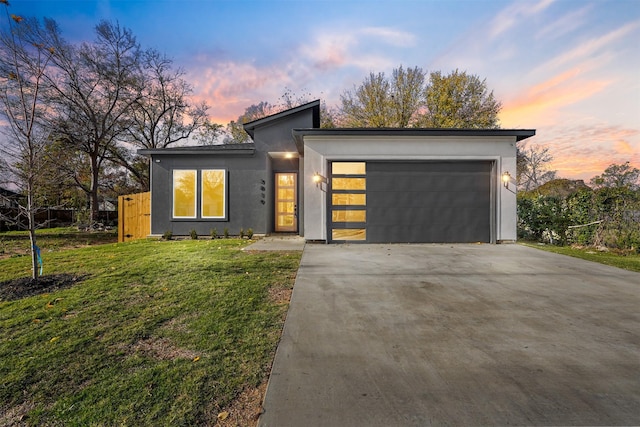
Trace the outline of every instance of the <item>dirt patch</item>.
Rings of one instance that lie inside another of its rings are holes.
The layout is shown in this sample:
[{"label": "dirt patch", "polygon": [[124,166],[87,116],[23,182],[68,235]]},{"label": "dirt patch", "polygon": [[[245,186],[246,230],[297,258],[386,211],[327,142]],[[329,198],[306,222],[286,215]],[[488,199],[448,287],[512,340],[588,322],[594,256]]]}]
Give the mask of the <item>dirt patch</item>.
[{"label": "dirt patch", "polygon": [[25,425],[24,420],[25,416],[32,410],[37,406],[31,402],[25,402],[20,404],[13,407],[9,408],[5,411],[0,411],[0,426],[13,426],[21,426]]},{"label": "dirt patch", "polygon": [[262,413],[262,402],[268,385],[266,380],[257,387],[247,388],[234,400],[230,406],[223,411],[208,417],[213,420],[213,425],[223,427],[250,426],[255,426],[259,417]]},{"label": "dirt patch", "polygon": [[290,303],[291,296],[293,289],[289,288],[275,287],[271,287],[268,291],[269,300],[279,305],[286,304]]},{"label": "dirt patch", "polygon": [[44,275],[35,280],[30,277],[21,278],[0,282],[0,301],[8,301],[17,300],[22,298],[46,293],[50,293],[61,289],[68,288],[86,279],[87,275],[59,274],[54,275]]},{"label": "dirt patch", "polygon": [[141,353],[147,356],[162,360],[187,359],[194,359],[197,357],[202,356],[202,354],[188,349],[178,347],[167,338],[148,338],[150,339],[140,340],[125,351],[128,353]]}]

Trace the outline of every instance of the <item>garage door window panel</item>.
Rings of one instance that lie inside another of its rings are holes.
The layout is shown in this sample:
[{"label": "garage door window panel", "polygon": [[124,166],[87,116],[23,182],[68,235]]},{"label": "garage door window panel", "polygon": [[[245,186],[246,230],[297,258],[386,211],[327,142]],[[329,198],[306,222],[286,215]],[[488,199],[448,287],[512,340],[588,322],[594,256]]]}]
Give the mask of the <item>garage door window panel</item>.
[{"label": "garage door window panel", "polygon": [[366,228],[355,228],[351,229],[332,229],[332,241],[366,241]]},{"label": "garage door window panel", "polygon": [[332,190],[366,190],[366,178],[358,177],[335,177],[335,175],[332,179]]},{"label": "garage door window panel", "polygon": [[332,172],[330,181],[331,193],[331,217],[330,225],[331,241],[366,241],[366,223],[367,217],[366,206],[367,194],[366,162],[333,162],[330,167]]},{"label": "garage door window panel", "polygon": [[332,193],[332,206],[366,206],[366,193]]}]

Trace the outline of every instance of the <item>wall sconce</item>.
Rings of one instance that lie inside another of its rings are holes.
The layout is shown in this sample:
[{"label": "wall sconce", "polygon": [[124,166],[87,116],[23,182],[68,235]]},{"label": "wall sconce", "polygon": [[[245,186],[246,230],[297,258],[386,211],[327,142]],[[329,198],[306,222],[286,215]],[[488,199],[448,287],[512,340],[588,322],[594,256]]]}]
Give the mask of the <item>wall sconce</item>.
[{"label": "wall sconce", "polygon": [[509,187],[509,183],[511,179],[511,176],[509,172],[507,171],[505,171],[502,175],[502,181],[505,188],[507,188]]},{"label": "wall sconce", "polygon": [[313,175],[312,179],[314,183],[315,183],[317,188],[319,188],[324,191],[322,187],[322,183],[327,184],[328,181],[327,178],[317,172]]}]

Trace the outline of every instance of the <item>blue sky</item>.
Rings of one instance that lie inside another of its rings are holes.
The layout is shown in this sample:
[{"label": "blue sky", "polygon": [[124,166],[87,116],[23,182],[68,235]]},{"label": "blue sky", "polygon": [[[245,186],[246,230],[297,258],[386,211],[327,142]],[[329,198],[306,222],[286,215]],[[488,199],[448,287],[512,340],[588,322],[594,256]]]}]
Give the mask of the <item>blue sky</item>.
[{"label": "blue sky", "polygon": [[448,72],[457,68],[484,78],[502,104],[501,127],[537,129],[537,135],[529,143],[548,147],[555,158],[553,165],[561,177],[589,179],[610,164],[628,161],[640,169],[640,0],[534,0],[530,1],[330,0],[179,0],[99,0],[10,0],[11,14],[55,18],[67,40],[92,40],[94,26],[102,19],[114,20],[131,29],[143,47],[153,47],[173,58],[176,65],[184,68],[198,98],[208,102],[212,119],[223,124],[238,117],[249,105],[264,101],[276,103],[287,87],[296,93],[324,99],[329,106],[337,105],[340,93],[360,83],[370,71],[391,73],[392,68],[418,66],[426,70]]}]

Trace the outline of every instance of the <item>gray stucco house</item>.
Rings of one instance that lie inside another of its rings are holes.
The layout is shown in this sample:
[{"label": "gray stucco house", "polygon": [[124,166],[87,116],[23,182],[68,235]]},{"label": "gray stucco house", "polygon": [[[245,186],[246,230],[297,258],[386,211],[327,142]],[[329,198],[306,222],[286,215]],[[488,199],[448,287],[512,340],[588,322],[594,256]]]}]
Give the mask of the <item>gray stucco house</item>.
[{"label": "gray stucco house", "polygon": [[215,227],[220,235],[226,227],[232,235],[251,227],[256,234],[296,233],[311,241],[384,243],[391,242],[478,242],[495,243],[516,240],[516,142],[535,135],[535,130],[419,129],[320,129],[320,101],[316,101],[243,125],[254,142],[241,144],[138,150],[151,158],[151,235],[160,235],[169,230],[175,235],[188,235],[192,229],[205,236]]}]

